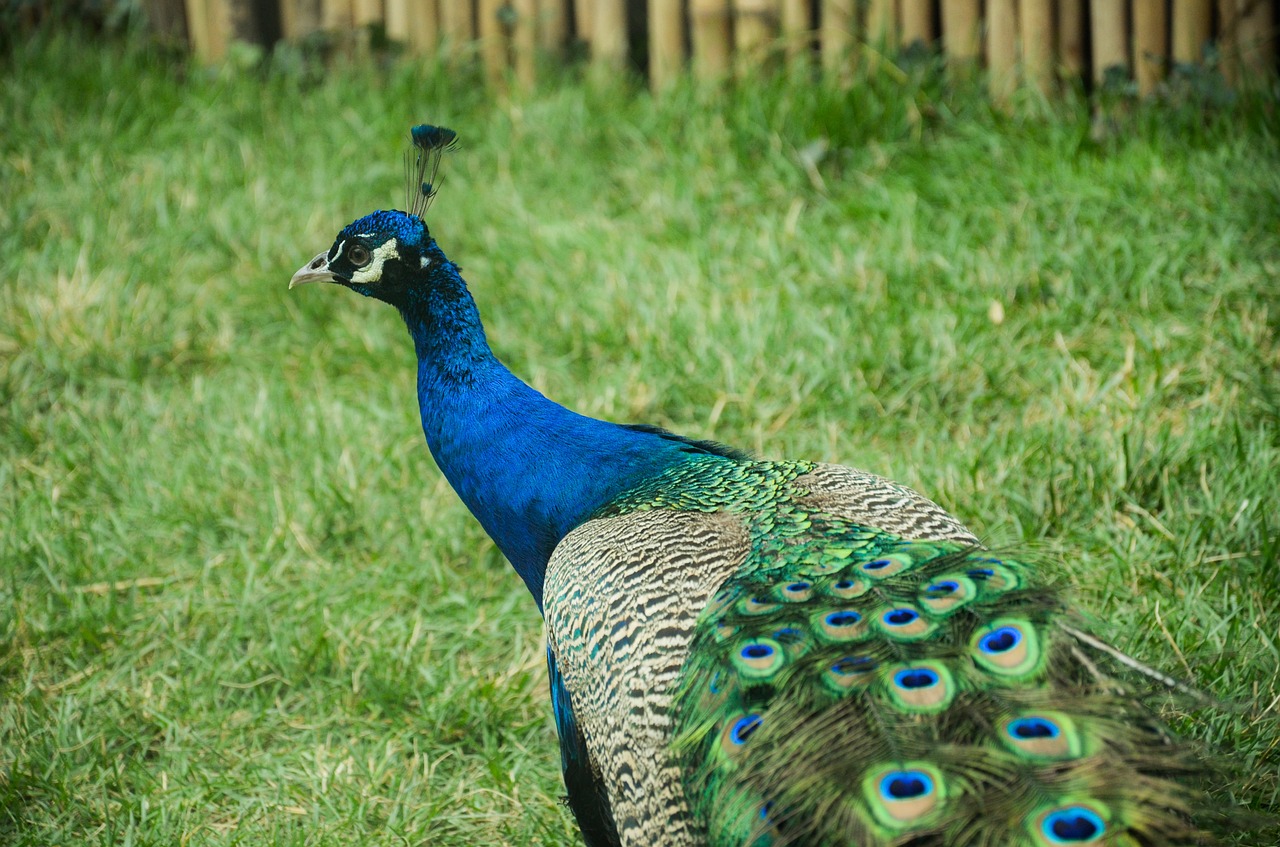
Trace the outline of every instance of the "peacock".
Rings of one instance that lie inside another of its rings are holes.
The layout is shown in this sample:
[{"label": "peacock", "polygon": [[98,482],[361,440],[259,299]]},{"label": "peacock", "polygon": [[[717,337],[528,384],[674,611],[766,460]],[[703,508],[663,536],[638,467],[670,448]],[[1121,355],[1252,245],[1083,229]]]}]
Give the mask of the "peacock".
[{"label": "peacock", "polygon": [[453,130],[424,124],[411,129],[408,211],[376,211],[344,227],[331,245],[296,272],[288,285],[333,282],[398,308],[415,346],[421,422],[428,446],[443,474],[522,578],[545,620],[551,698],[568,800],[587,844],[763,847],[767,845],[1043,845],[1182,845],[1214,843],[1201,822],[1211,809],[1199,754],[1171,734],[1114,674],[1177,686],[1089,634],[1056,585],[1031,558],[984,548],[971,530],[916,491],[866,471],[806,461],[763,461],[718,443],[684,437],[654,426],[615,424],[577,414],[534,391],[495,358],[469,290],[424,223],[442,154],[456,143]]}]

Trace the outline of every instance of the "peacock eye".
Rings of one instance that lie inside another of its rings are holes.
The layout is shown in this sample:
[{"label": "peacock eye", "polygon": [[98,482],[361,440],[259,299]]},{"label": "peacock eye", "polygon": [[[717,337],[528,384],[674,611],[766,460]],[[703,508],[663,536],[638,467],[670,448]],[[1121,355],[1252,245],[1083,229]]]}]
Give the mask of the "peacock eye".
[{"label": "peacock eye", "polygon": [[347,257],[350,262],[357,267],[364,267],[370,262],[371,258],[370,252],[367,248],[360,244],[355,244],[347,251]]}]

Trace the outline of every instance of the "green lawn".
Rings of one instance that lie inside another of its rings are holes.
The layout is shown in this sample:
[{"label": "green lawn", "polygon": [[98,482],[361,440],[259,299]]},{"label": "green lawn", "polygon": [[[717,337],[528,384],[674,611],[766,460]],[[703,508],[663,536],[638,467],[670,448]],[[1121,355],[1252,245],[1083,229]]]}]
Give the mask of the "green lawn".
[{"label": "green lawn", "polygon": [[[412,348],[393,310],[334,288],[285,291],[289,275],[360,213],[404,204],[401,154],[412,122],[445,123],[463,137],[428,221],[445,250],[464,267],[500,357],[543,392],[589,415],[656,423],[772,456],[842,461],[898,478],[941,501],[996,546],[1028,545],[1065,563],[1081,607],[1117,645],[1222,699],[1222,709],[1160,701],[1169,721],[1240,764],[1231,795],[1261,810],[1280,803],[1280,343],[1280,122],[1275,91],[1222,106],[1182,96],[1168,106],[1115,107],[1112,137],[1094,142],[1085,104],[1020,103],[1006,116],[970,92],[947,90],[928,67],[870,75],[849,93],[801,82],[752,83],[722,94],[680,89],[664,99],[567,80],[532,98],[494,105],[470,77],[403,67],[206,73],[138,50],[37,36],[0,63],[0,761],[0,842],[24,845],[572,845],[578,836],[563,805],[535,604],[435,470],[418,428]],[[1237,843],[1259,847],[1280,839],[1252,832]]]}]

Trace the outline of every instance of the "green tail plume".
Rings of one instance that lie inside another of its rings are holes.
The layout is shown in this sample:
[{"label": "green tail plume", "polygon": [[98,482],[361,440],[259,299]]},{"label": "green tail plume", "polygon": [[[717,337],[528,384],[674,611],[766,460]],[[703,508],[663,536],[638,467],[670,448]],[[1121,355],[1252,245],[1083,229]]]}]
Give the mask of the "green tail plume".
[{"label": "green tail plume", "polygon": [[953,542],[909,541],[872,529],[810,516],[804,534],[759,536],[750,557],[701,615],[677,701],[677,747],[693,812],[707,822],[712,845],[1045,845],[1184,845],[1208,843],[1189,817],[1192,794],[1183,782],[1200,769],[1145,708],[1107,686],[1073,634],[1062,599],[1025,563]]}]

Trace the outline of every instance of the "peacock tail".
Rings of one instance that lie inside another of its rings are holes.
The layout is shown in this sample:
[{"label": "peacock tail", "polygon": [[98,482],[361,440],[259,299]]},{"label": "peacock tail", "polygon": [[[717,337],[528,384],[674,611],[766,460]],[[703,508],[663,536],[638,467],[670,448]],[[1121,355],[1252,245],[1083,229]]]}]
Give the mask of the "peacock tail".
[{"label": "peacock tail", "polygon": [[392,304],[404,318],[417,352],[419,404],[425,438],[440,469],[522,578],[545,617],[551,697],[569,802],[589,847],[763,847],[767,845],[961,847],[1159,847],[1213,843],[1195,824],[1213,805],[1197,783],[1205,768],[1140,701],[1111,680],[1108,666],[1132,662],[1088,634],[1051,578],[1025,557],[984,549],[974,534],[931,500],[880,476],[836,465],[759,461],[719,444],[688,439],[648,426],[620,426],[573,413],[522,383],[493,356],[467,286],[421,220],[436,191],[440,154],[454,144],[453,131],[424,125],[411,133],[417,152],[408,162],[409,212],[379,211],[352,222],[289,283],[330,282]]},{"label": "peacock tail", "polygon": [[990,553],[935,504],[885,479],[835,466],[698,457],[626,494],[564,540],[551,559],[546,600],[548,636],[572,690],[583,692],[579,705],[611,798],[622,843],[740,845],[1166,845],[1206,843],[1188,819],[1194,795],[1177,779],[1196,770],[1148,710],[1112,690],[1082,649],[1061,596],[1026,562]]}]

